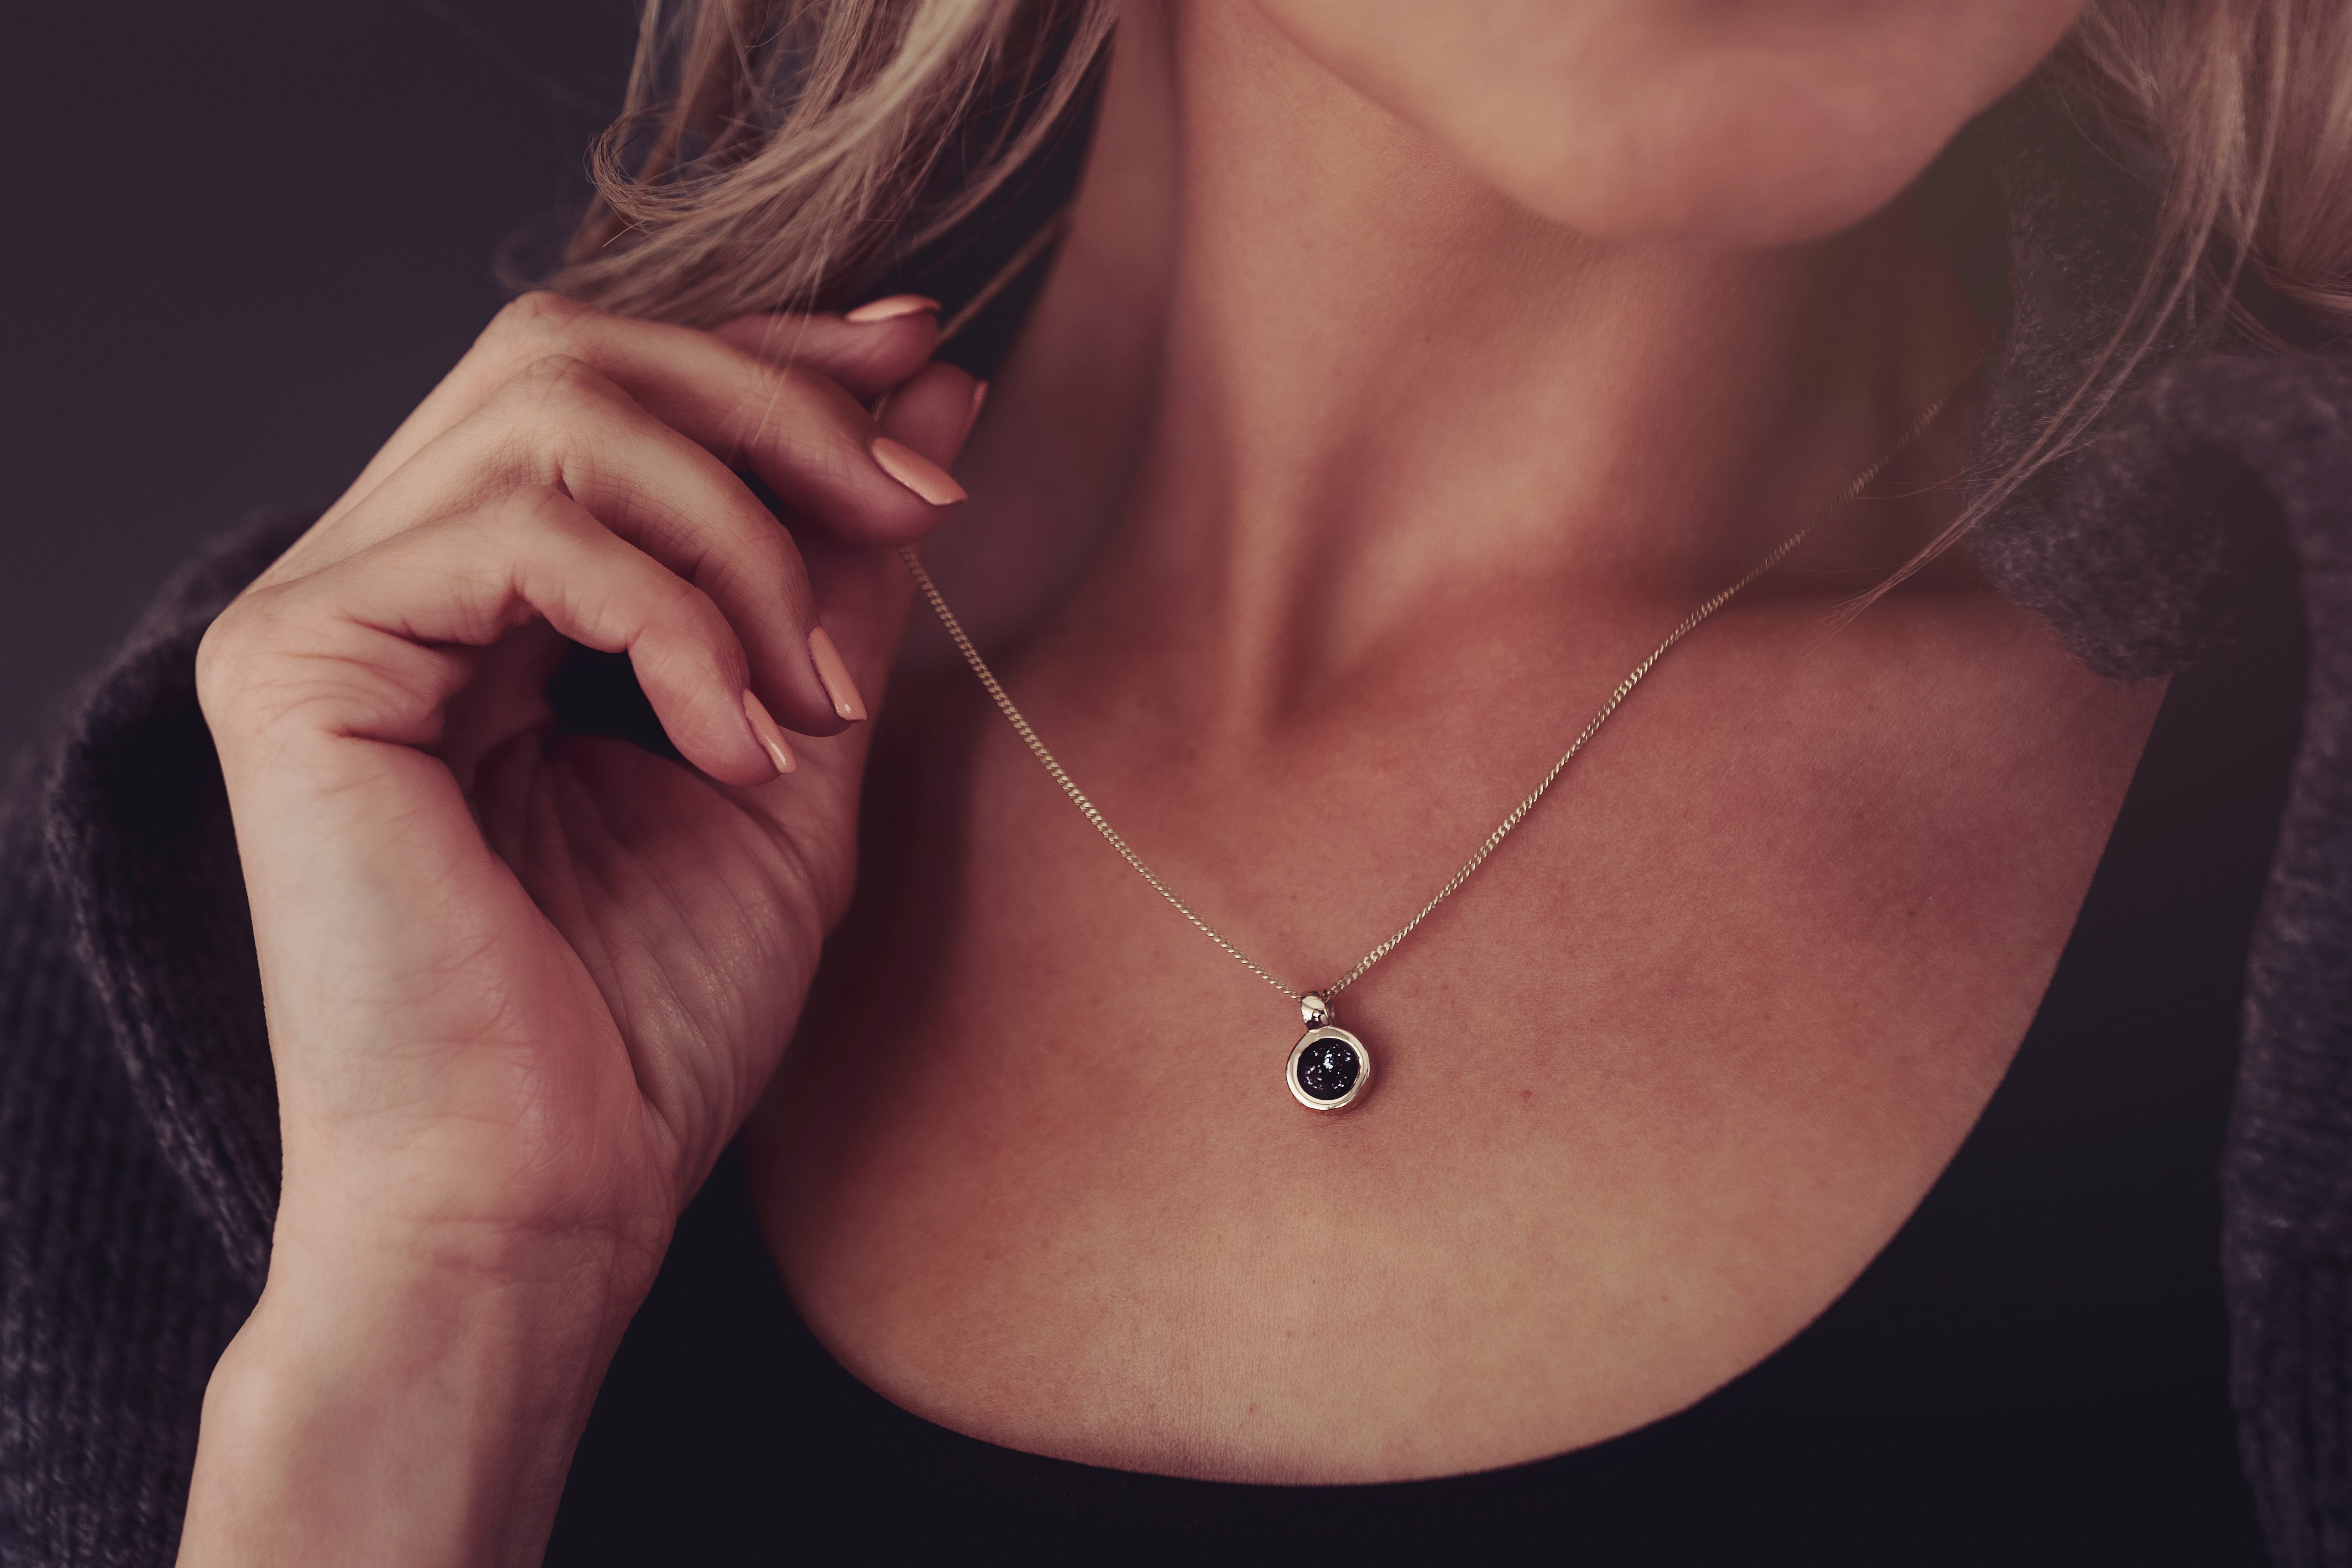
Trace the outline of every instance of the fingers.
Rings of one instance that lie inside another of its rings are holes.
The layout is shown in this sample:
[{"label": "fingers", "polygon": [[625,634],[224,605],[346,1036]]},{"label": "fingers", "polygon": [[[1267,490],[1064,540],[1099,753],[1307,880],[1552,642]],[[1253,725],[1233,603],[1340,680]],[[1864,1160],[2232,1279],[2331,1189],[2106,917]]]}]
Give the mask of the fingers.
[{"label": "fingers", "polygon": [[839,317],[749,317],[719,333],[610,316],[551,295],[532,293],[506,307],[459,364],[404,424],[314,532],[289,554],[289,570],[310,570],[377,537],[344,527],[345,520],[390,479],[446,433],[503,396],[510,384],[550,358],[579,359],[625,392],[644,409],[730,466],[747,468],[807,521],[863,542],[898,542],[927,533],[960,492],[931,464],[873,449],[877,427],[864,402],[922,365],[936,343],[936,323],[929,309],[914,308],[860,322]]},{"label": "fingers", "polygon": [[936,304],[916,296],[898,296],[866,308],[889,307],[887,312],[859,320],[835,315],[761,314],[738,318],[713,329],[713,335],[768,365],[796,365],[828,375],[858,400],[868,403],[911,375],[929,360],[938,344]]},{"label": "fingers", "polygon": [[944,468],[951,468],[984,401],[984,387],[965,373],[946,363],[933,363],[905,379],[890,397],[881,420],[883,434]]},{"label": "fingers", "polygon": [[250,696],[279,719],[299,708],[306,729],[413,746],[436,743],[446,701],[473,673],[477,659],[452,652],[488,647],[536,616],[572,641],[607,652],[625,652],[664,730],[690,764],[726,783],[749,785],[772,781],[790,755],[749,704],[749,658],[732,626],[708,595],[607,528],[579,501],[550,487],[520,487],[458,515],[407,531],[304,579],[247,597],[225,616],[226,638],[259,689]]},{"label": "fingers", "polygon": [[[895,543],[919,539],[941,521],[940,508],[961,499],[961,489],[927,459],[909,466],[903,453],[877,448],[875,419],[853,391],[809,363],[768,362],[712,334],[601,315],[567,304],[544,306],[508,331],[525,347],[542,347],[551,334],[560,341],[525,364],[553,353],[584,360],[653,415],[729,465],[749,468],[801,519],[854,542]],[[877,374],[929,353],[936,331],[927,312],[853,328],[824,329],[898,333],[905,341],[867,368]],[[560,314],[560,330],[544,324]]]},{"label": "fingers", "polygon": [[[350,676],[338,689],[353,733],[466,753],[532,721],[518,705],[452,703],[484,670],[481,653],[535,616],[578,643],[627,653],[680,754],[716,779],[763,783],[791,756],[778,726],[826,736],[866,716],[906,613],[908,587],[887,545],[925,533],[962,494],[948,471],[978,408],[978,388],[961,370],[921,362],[937,342],[930,301],[900,299],[852,317],[749,317],[715,334],[607,316],[540,295],[510,310],[387,447],[364,483],[250,591],[247,600],[303,607],[314,638],[279,637],[281,676],[344,629],[371,647],[326,659]],[[754,495],[734,468],[749,468],[774,492],[800,541]],[[552,341],[574,347],[512,366],[514,353]],[[857,400],[887,387],[878,415]]]},{"label": "fingers", "polygon": [[[878,693],[913,593],[909,579],[895,551],[854,546],[812,533],[802,542],[818,612],[858,689]],[[946,469],[952,468],[984,398],[984,386],[956,367],[934,363],[914,374],[891,395],[880,418],[884,435]]]},{"label": "fingers", "polygon": [[710,453],[657,419],[584,362],[552,357],[511,381],[484,410],[451,430],[388,480],[352,518],[353,530],[388,535],[408,520],[460,512],[507,489],[530,485],[566,493],[609,528],[709,595],[737,630],[750,652],[752,686],[776,721],[808,734],[832,734],[847,720],[810,642],[818,616],[803,562],[792,538],[744,484]]}]

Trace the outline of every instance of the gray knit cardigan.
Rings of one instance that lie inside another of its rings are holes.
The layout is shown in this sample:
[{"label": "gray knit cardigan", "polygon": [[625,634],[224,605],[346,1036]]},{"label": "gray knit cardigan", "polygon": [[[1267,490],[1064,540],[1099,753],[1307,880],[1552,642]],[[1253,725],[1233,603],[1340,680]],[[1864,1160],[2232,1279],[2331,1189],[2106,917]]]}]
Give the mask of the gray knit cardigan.
[{"label": "gray knit cardigan", "polygon": [[[53,744],[24,765],[0,820],[0,1563],[159,1565],[173,1555],[206,1376],[263,1284],[278,1182],[276,1108],[250,928],[218,766],[193,691],[193,649],[206,623],[303,525],[290,513],[256,519],[186,567],[85,694]],[[2293,554],[2311,647],[2303,734],[2246,980],[2241,1062],[2221,1183],[2226,1219],[2221,1237],[2243,1462],[2280,1568],[2352,1563],[2352,359],[2273,301],[2255,300],[2271,323],[2304,339],[2294,353],[2176,333],[2085,443],[2003,505],[1973,545],[1998,588],[2047,617],[2094,669],[2124,680],[2181,669],[2228,643],[2243,584],[2261,561]],[[1969,452],[1970,483],[2001,471],[2107,340],[2143,261],[2151,198],[2054,69],[2046,68],[1968,131],[1932,178],[1948,180],[1957,255],[1974,250],[2000,334]]]}]

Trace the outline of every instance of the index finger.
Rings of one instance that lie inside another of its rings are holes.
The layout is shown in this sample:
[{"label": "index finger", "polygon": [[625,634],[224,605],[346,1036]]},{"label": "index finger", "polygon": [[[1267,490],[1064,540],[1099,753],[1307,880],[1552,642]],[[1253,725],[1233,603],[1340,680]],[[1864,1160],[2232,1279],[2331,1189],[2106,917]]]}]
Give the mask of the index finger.
[{"label": "index finger", "polygon": [[[940,507],[961,499],[961,489],[934,466],[880,436],[860,392],[891,384],[924,363],[936,340],[936,323],[923,309],[859,324],[840,317],[750,318],[732,335],[765,343],[764,356],[712,332],[606,314],[551,294],[525,295],[503,310],[467,354],[404,423],[304,542],[332,535],[337,554],[369,542],[341,537],[344,518],[407,461],[482,407],[516,376],[552,356],[580,360],[629,394],[645,410],[732,467],[748,468],[803,521],[859,544],[894,543],[919,537],[938,523]],[[824,365],[844,368],[851,385],[835,380]]]},{"label": "index finger", "polygon": [[715,336],[768,364],[798,364],[827,374],[860,401],[868,403],[910,378],[930,360],[939,342],[937,303],[922,296],[901,295],[870,303],[849,315],[772,313],[740,316],[710,329]]},{"label": "index finger", "polygon": [[[555,296],[534,295],[510,305],[485,338],[504,337],[532,364],[552,353],[581,360],[621,387],[646,410],[731,467],[749,468],[798,517],[855,543],[892,544],[918,539],[938,524],[940,507],[962,500],[962,490],[942,470],[881,435],[871,412],[853,393],[807,361],[770,361],[703,331],[607,315]],[[842,321],[804,332],[809,340],[866,330],[908,333],[908,346],[928,350],[936,331],[927,314],[897,318],[863,328]]]}]

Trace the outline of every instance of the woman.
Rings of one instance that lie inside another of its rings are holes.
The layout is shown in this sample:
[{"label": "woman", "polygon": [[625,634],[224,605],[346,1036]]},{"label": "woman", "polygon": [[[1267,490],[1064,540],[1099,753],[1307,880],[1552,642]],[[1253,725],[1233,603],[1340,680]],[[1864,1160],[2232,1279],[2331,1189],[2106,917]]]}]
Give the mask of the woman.
[{"label": "woman", "polygon": [[[1738,7],[1167,4],[1111,6],[832,2],[658,17],[572,265],[505,313],[323,517],[270,525],[208,557],[125,658],[13,840],[11,1295],[14,1526],[46,1560],[410,1562],[721,1556],[869,1559],[961,1534],[1045,1557],[1517,1546],[1633,1560],[2084,1561],[2341,1561],[2347,1532],[2344,1268],[2347,477],[2345,180],[2352,17],[2321,5]],[[2252,900],[2279,838],[2229,1169],[2237,1452],[2230,1445],[2210,1194]],[[1059,242],[986,398],[908,279],[1029,280]],[[1017,733],[937,637],[901,648],[913,541],[1031,727]],[[1066,230],[1008,175],[1088,104],[1093,131]],[[1384,949],[1499,820],[1509,841]],[[1514,808],[1633,670],[1538,810]],[[2305,649],[2313,648],[2297,792],[2280,826]]]}]

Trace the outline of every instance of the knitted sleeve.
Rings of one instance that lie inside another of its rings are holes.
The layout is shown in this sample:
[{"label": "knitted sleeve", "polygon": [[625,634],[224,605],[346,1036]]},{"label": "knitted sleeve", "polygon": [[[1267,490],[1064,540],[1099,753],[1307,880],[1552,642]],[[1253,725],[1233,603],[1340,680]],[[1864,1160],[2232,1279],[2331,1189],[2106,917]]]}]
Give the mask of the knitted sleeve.
[{"label": "knitted sleeve", "polygon": [[2242,582],[2270,549],[2290,550],[2311,647],[2297,763],[2249,964],[2242,1050],[2222,1170],[2222,1269],[2231,1324],[2231,1389],[2243,1461],[2278,1568],[2352,1563],[2352,355],[2274,360],[2218,356],[2179,363],[2152,378],[2102,436],[2022,491],[1979,541],[1979,558],[2000,590],[2044,615],[2093,668],[2128,679],[2180,668],[2232,636]]},{"label": "knitted sleeve", "polygon": [[2266,421],[2218,421],[2217,438],[2275,475],[2299,560],[2302,595],[2312,647],[2302,742],[2248,975],[2244,1041],[2223,1177],[2225,1202],[2224,1270],[2233,1323],[2232,1394],[2240,1412],[2241,1447],[2279,1568],[2352,1563],[2352,362],[2313,371],[2309,393]]},{"label": "knitted sleeve", "polygon": [[[2231,332],[2177,327],[2096,430],[2016,491],[1977,532],[1971,550],[1995,588],[2045,617],[2090,668],[2126,680],[2182,669],[2234,640],[2249,596],[2242,589],[2280,553],[2292,556],[2311,647],[2300,746],[2269,884],[2250,954],[2240,1067],[2220,1183],[2225,1208],[2221,1257],[2232,1338],[2231,1389],[2246,1470],[2278,1568],[2352,1563],[2352,344],[2326,323],[2303,322],[2303,351],[2182,352],[2224,345]],[[2002,191],[2008,241],[2002,329],[1969,457],[1969,482],[1984,484],[2018,458],[2120,330],[2144,262],[2158,195],[2116,156],[2067,128],[2097,122],[2095,109],[2072,103],[2063,74],[2045,68],[1981,123]]]},{"label": "knitted sleeve", "polygon": [[276,1189],[275,1108],[250,933],[217,765],[194,698],[194,647],[216,611],[298,532],[303,519],[277,515],[241,529],[182,574],[84,700],[58,748],[20,774],[0,826],[0,1563],[30,1566],[167,1564],[174,1556],[205,1386],[219,1353],[250,1310],[261,1283]]}]

